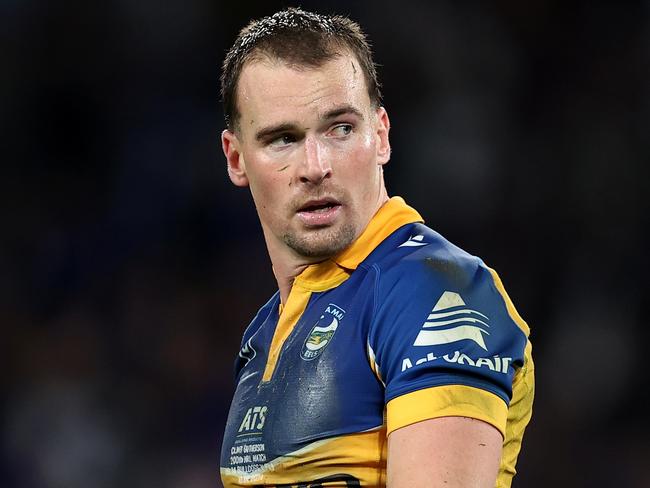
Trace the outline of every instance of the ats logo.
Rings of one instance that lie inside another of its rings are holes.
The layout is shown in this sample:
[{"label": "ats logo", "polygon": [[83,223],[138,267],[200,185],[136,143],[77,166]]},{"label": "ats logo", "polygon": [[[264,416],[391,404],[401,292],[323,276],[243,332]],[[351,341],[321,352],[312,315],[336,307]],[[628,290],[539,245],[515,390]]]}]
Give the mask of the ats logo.
[{"label": "ats logo", "polygon": [[267,406],[254,406],[256,407],[249,408],[246,413],[238,431],[240,433],[247,433],[251,431],[261,431],[263,428],[265,423],[267,411],[268,410]]},{"label": "ats logo", "polygon": [[316,358],[322,353],[325,348],[331,341],[338,327],[340,322],[344,317],[345,311],[336,305],[330,303],[310,332],[304,344],[301,353],[302,360],[310,361]]}]

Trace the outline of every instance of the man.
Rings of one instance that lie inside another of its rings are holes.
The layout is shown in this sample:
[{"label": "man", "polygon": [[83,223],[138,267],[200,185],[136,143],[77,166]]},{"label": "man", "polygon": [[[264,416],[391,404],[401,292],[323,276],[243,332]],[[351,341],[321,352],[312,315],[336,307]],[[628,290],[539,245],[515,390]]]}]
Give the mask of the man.
[{"label": "man", "polygon": [[221,135],[229,176],[236,186],[249,187],[259,216],[279,290],[259,312],[245,332],[236,367],[237,386],[226,427],[221,460],[221,475],[225,486],[274,486],[509,487],[525,426],[530,418],[533,393],[533,366],[527,326],[518,315],[495,272],[424,225],[419,214],[398,197],[388,198],[381,167],[390,160],[389,118],[381,103],[376,73],[367,42],[359,27],[347,18],[323,16],[290,8],[244,27],[223,64],[222,91],[228,128]]}]

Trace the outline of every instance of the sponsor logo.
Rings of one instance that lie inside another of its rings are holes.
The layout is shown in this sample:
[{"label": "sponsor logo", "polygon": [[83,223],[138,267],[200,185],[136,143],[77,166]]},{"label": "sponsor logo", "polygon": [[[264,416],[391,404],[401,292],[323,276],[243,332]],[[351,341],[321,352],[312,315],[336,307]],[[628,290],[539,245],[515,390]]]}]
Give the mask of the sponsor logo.
[{"label": "sponsor logo", "polygon": [[267,406],[256,406],[248,409],[240,425],[238,432],[247,434],[252,431],[259,432],[263,429],[265,422],[268,409]]},{"label": "sponsor logo", "polygon": [[451,291],[445,291],[441,296],[424,323],[413,344],[415,346],[431,346],[448,344],[463,340],[471,340],[487,352],[484,335],[490,335],[487,330],[489,318],[481,312],[468,308],[459,294]]},{"label": "sponsor logo", "polygon": [[415,235],[417,236],[412,236],[406,241],[397,247],[418,247],[427,245],[429,243],[423,242],[424,236],[422,235]]},{"label": "sponsor logo", "polygon": [[322,353],[325,348],[331,341],[338,327],[340,322],[344,317],[345,311],[336,305],[330,303],[322,314],[317,322],[311,330],[305,342],[301,351],[301,356],[303,360],[310,361],[316,358]]},{"label": "sponsor logo", "polygon": [[465,354],[454,350],[453,354],[449,354],[439,357],[430,352],[425,356],[416,359],[406,358],[403,359],[401,369],[402,372],[408,369],[432,362],[443,362],[464,365],[475,368],[486,368],[497,373],[508,374],[509,368],[512,362],[512,357],[501,357],[496,355],[491,358],[487,357],[483,357],[475,359],[471,358]]}]

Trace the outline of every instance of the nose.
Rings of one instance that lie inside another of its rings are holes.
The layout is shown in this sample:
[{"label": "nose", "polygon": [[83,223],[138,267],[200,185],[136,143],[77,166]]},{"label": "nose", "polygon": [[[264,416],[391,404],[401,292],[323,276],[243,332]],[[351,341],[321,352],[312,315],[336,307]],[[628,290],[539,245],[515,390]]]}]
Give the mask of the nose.
[{"label": "nose", "polygon": [[319,184],[325,179],[331,176],[332,170],[327,151],[316,137],[306,136],[304,146],[304,161],[300,168],[299,177],[301,183]]}]

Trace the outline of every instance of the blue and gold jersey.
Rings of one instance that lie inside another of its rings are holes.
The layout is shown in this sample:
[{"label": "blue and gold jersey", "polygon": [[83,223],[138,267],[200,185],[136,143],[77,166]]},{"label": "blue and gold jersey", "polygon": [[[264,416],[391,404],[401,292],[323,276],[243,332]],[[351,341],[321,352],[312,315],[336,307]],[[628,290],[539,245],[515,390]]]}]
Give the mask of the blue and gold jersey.
[{"label": "blue and gold jersey", "polygon": [[492,424],[505,438],[497,487],[509,487],[525,427],[530,419],[534,386],[529,329],[514,308],[495,272],[479,259],[462,251],[423,224],[420,215],[397,197],[387,201],[353,245],[336,258],[308,267],[296,278],[286,303],[281,305],[278,293],[262,307],[244,334],[236,365],[237,386],[228,418],[221,455],[221,474],[225,487],[252,486],[385,486],[387,437],[394,430],[422,420],[446,416],[472,417]]}]

